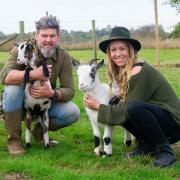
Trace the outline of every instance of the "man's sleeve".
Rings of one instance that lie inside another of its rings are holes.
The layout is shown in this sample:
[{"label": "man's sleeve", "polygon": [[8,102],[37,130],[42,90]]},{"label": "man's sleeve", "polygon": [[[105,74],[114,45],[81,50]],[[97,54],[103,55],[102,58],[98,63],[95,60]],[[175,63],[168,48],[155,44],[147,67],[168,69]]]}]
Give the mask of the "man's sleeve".
[{"label": "man's sleeve", "polygon": [[72,69],[72,65],[70,56],[67,54],[65,54],[63,58],[64,58],[63,60],[62,67],[59,79],[60,79],[60,86],[59,90],[60,89],[62,93],[62,100],[60,101],[67,101],[71,100],[74,94],[73,80]]},{"label": "man's sleeve", "polygon": [[10,53],[10,55],[6,62],[5,62],[4,66],[0,72],[0,83],[4,84],[5,79],[7,75],[10,71],[15,69],[20,70],[22,70],[21,66],[17,64],[17,56],[18,52],[17,51],[17,47],[15,47]]}]

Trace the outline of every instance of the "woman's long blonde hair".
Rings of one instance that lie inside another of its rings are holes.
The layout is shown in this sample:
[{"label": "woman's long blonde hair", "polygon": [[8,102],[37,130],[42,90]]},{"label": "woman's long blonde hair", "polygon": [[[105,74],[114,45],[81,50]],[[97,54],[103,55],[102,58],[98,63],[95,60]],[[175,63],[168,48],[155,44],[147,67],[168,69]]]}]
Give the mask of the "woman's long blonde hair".
[{"label": "woman's long blonde hair", "polygon": [[112,95],[112,86],[113,82],[116,82],[119,88],[119,92],[118,95],[121,101],[124,102],[125,102],[128,92],[129,82],[131,75],[131,71],[133,67],[133,66],[137,61],[137,54],[131,44],[128,42],[122,41],[128,44],[127,45],[129,49],[129,58],[126,63],[124,67],[120,67],[118,66],[112,61],[110,53],[110,43],[107,48],[108,64],[108,74],[110,81],[109,86],[110,84],[110,95]]}]

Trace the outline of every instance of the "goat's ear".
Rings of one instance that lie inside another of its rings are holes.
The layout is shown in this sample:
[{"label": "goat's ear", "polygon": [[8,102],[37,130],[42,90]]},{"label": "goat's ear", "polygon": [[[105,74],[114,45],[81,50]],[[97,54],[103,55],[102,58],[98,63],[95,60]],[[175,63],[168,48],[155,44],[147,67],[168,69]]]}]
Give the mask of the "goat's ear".
[{"label": "goat's ear", "polygon": [[72,59],[72,63],[75,69],[77,70],[80,64],[81,63],[77,60],[73,58],[70,59]]},{"label": "goat's ear", "polygon": [[97,70],[101,68],[104,64],[104,58],[102,61],[97,64],[96,68]]}]

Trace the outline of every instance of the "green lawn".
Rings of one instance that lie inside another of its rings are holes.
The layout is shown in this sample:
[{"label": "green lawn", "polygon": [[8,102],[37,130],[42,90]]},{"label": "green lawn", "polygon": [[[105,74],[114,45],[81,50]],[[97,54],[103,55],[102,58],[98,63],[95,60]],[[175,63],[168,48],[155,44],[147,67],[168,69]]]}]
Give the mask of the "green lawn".
[{"label": "green lawn", "polygon": [[[113,136],[113,156],[108,158],[96,157],[93,153],[93,147],[94,149],[93,140],[92,129],[83,106],[82,99],[83,94],[77,89],[77,76],[74,71],[75,96],[73,100],[80,108],[81,114],[80,120],[77,123],[70,127],[62,129],[56,132],[50,132],[50,136],[58,140],[60,144],[47,150],[45,150],[42,144],[38,144],[32,137],[32,147],[27,150],[27,155],[16,157],[11,156],[7,153],[6,146],[7,135],[3,121],[0,121],[0,135],[1,139],[0,144],[0,179],[5,179],[5,177],[19,177],[16,179],[21,179],[46,180],[44,179],[61,180],[74,180],[78,179],[87,180],[131,180],[150,180],[154,179],[163,180],[180,179],[180,148],[174,148],[177,156],[177,162],[175,166],[171,168],[161,169],[152,167],[153,157],[148,157],[126,158],[121,155],[124,152],[130,151],[135,145],[129,148],[123,145],[123,132],[120,127],[116,127]],[[172,68],[162,67],[160,70],[175,90],[180,98],[180,68]],[[180,61],[179,59],[180,49],[169,49],[167,50],[162,50],[162,59],[163,63],[171,64]],[[155,64],[155,49],[143,49],[139,56],[146,60],[152,64]],[[89,60],[92,56],[92,51],[88,50],[80,51],[69,51],[72,56],[78,59]],[[100,70],[100,77],[102,81],[107,81],[105,67]],[[7,53],[0,53],[0,63],[2,64],[8,55]],[[98,57],[101,58],[106,58],[102,53],[98,52]],[[23,124],[23,143],[24,141],[24,122]]]},{"label": "green lawn", "polygon": [[[180,65],[180,55],[179,57],[180,52],[180,48],[176,49],[161,49],[160,52],[160,63],[163,64],[170,64],[179,63]],[[156,63],[156,50],[154,49],[142,49],[139,53],[140,60],[141,59],[147,61],[150,63],[155,65]],[[87,60],[93,57],[93,51],[91,50],[84,50],[79,51],[75,50],[70,50],[72,51],[69,51],[72,56],[79,59]],[[103,53],[99,51],[97,51],[97,57],[101,59],[106,59],[106,55]]]}]

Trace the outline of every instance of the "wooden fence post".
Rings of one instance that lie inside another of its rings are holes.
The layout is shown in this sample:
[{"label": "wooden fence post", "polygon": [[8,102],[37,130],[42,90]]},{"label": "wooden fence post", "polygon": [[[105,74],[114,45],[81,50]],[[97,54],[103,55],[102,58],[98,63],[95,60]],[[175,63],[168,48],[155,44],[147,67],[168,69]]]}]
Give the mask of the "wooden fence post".
[{"label": "wooden fence post", "polygon": [[154,4],[155,18],[155,24],[156,38],[156,57],[157,65],[157,69],[160,69],[160,56],[159,41],[159,34],[158,19],[158,15],[157,4],[157,0],[154,0]]},{"label": "wooden fence post", "polygon": [[19,25],[20,35],[20,40],[23,41],[24,37],[24,21],[19,21]]},{"label": "wooden fence post", "polygon": [[96,35],[95,24],[95,20],[92,20],[92,34],[93,48],[93,58],[96,59],[97,59],[96,45]]}]

